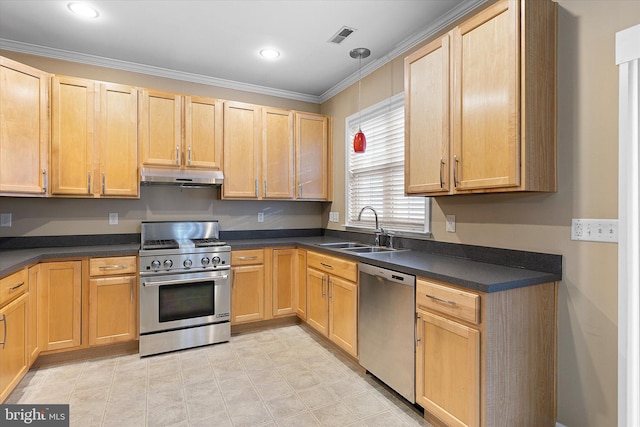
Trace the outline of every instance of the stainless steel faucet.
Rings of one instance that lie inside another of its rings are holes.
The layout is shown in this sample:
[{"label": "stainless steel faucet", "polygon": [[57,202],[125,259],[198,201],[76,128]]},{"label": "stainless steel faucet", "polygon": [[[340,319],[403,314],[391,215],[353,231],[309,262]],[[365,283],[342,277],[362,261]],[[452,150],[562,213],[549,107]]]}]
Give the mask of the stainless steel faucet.
[{"label": "stainless steel faucet", "polygon": [[371,206],[367,205],[360,210],[358,217],[358,221],[362,220],[361,219],[362,214],[365,209],[370,209],[373,213],[375,217],[375,234],[376,232],[375,245],[379,247],[380,239],[380,235],[382,231],[379,226],[378,216],[376,210]]}]

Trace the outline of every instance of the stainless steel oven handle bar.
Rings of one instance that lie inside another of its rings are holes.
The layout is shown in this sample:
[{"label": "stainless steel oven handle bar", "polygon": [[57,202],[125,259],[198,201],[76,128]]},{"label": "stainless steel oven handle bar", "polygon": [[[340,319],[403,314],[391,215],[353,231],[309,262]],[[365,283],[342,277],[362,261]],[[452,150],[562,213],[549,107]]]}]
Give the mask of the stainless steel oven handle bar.
[{"label": "stainless steel oven handle bar", "polygon": [[216,280],[224,279],[228,279],[230,275],[226,274],[225,275],[205,277],[189,279],[183,279],[171,280],[156,282],[143,282],[143,287],[154,286],[158,286],[176,284],[184,284],[200,282],[204,280],[211,279]]}]

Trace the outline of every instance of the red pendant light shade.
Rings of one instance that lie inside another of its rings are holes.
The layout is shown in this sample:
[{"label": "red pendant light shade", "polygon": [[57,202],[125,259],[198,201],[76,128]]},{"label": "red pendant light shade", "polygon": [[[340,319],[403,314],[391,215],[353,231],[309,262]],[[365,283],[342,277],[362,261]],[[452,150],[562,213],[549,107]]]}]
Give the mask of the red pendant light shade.
[{"label": "red pendant light shade", "polygon": [[[363,58],[367,58],[371,53],[369,49],[365,48],[357,48],[350,51],[350,56],[355,59],[357,58],[359,61],[359,70],[358,93],[358,109],[359,115],[358,122],[361,122],[360,118],[361,104],[360,106],[361,90],[361,62]],[[353,144],[354,152],[359,153],[364,153],[366,149],[366,139],[365,135],[360,128],[354,137]]]},{"label": "red pendant light shade", "polygon": [[366,138],[364,133],[359,129],[359,131],[355,134],[353,144],[355,153],[364,153],[366,149]]}]

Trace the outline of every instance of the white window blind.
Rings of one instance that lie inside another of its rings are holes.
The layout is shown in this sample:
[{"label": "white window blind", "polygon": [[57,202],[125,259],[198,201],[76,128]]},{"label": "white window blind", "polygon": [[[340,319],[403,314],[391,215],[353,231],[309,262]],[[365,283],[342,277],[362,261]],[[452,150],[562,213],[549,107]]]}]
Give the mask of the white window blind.
[{"label": "white window blind", "polygon": [[[346,164],[347,226],[358,227],[375,228],[375,217],[369,209],[364,211],[359,222],[358,215],[363,207],[372,206],[377,212],[380,225],[386,229],[399,231],[424,233],[429,232],[428,209],[425,197],[405,197],[404,192],[404,95],[402,93],[346,118],[347,159]],[[359,115],[361,119],[361,128],[366,137],[366,149],[364,153],[354,153],[352,141],[359,128]]]}]

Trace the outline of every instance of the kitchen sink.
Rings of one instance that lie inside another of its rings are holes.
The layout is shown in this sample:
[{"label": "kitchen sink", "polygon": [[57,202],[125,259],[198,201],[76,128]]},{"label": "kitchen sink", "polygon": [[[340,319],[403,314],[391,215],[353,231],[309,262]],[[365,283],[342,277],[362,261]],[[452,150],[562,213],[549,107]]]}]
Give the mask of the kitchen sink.
[{"label": "kitchen sink", "polygon": [[352,242],[340,242],[336,243],[323,243],[318,245],[326,248],[339,249],[351,250],[359,248],[369,247],[370,246],[362,243]]},{"label": "kitchen sink", "polygon": [[342,248],[346,251],[348,251],[354,253],[368,253],[385,252],[396,251],[396,249],[392,248],[377,246],[361,246],[363,247],[358,247]]}]

